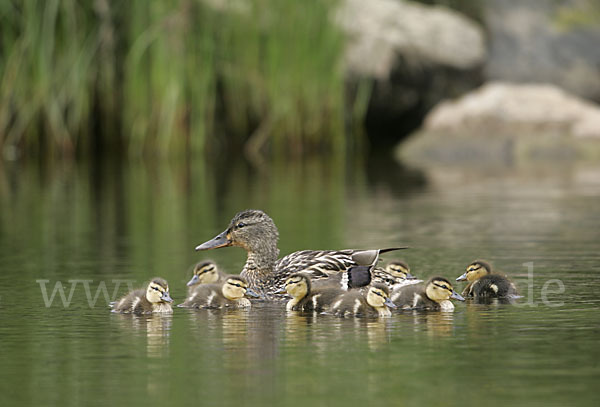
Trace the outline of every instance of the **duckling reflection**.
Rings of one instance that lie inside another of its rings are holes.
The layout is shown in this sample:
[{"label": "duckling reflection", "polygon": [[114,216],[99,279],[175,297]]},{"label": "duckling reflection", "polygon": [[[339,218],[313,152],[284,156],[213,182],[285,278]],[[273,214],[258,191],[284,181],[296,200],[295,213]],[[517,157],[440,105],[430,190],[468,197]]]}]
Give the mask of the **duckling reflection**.
[{"label": "duckling reflection", "polygon": [[138,315],[124,314],[118,314],[114,316],[119,321],[119,325],[122,329],[132,333],[136,336],[146,336],[146,348],[148,356],[155,357],[161,357],[168,354],[172,321],[172,314],[166,314],[161,314]]},{"label": "duckling reflection", "polygon": [[450,312],[430,313],[418,312],[418,310],[413,310],[413,320],[416,328],[423,328],[430,337],[445,337],[453,335],[454,323],[454,313]]},{"label": "duckling reflection", "polygon": [[518,293],[514,284],[507,277],[492,271],[492,266],[487,262],[483,260],[475,260],[467,266],[466,272],[457,278],[456,281],[469,281],[469,283],[462,292],[462,296],[469,297],[480,298],[484,297],[513,298],[518,298]]}]

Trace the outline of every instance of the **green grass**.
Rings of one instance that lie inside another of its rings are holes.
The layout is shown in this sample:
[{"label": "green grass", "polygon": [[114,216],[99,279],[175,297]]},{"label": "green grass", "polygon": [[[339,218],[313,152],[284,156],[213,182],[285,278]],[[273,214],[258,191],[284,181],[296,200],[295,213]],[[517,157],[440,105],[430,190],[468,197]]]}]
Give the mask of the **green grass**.
[{"label": "green grass", "polygon": [[[344,36],[330,21],[337,2],[328,0],[261,0],[209,2],[196,0],[98,0],[94,1],[56,0],[4,0],[0,4],[0,144],[4,150],[13,149],[23,153],[55,156],[95,154],[100,146],[106,151],[125,151],[128,155],[199,153],[212,150],[224,144],[244,146],[248,153],[297,154],[318,149],[343,152],[348,141],[343,129],[345,92],[342,64]],[[364,108],[354,108],[347,114],[357,116],[364,114]],[[207,5],[213,3],[230,5],[224,8]]]}]

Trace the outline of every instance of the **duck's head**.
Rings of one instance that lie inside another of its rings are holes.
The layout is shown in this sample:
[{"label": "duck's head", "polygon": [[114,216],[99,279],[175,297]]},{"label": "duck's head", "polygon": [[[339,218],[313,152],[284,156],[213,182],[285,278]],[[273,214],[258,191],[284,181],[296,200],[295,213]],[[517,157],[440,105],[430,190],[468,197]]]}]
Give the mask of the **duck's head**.
[{"label": "duck's head", "polygon": [[228,276],[225,282],[222,287],[222,292],[224,297],[230,300],[237,300],[242,298],[246,295],[254,297],[258,297],[258,295],[248,287],[248,283],[243,277],[239,276]]},{"label": "duck's head", "polygon": [[461,281],[468,280],[469,282],[474,281],[490,273],[492,269],[491,265],[487,262],[483,260],[475,260],[466,267],[466,272],[457,278],[456,281]]},{"label": "duck's head", "polygon": [[218,282],[219,276],[217,266],[212,260],[206,260],[208,261],[201,262],[195,265],[193,272],[193,276],[187,284],[187,286],[191,286],[199,284],[210,284]]},{"label": "duck's head", "polygon": [[426,285],[426,293],[427,297],[436,302],[440,302],[445,301],[451,299],[456,299],[464,302],[464,298],[459,294],[455,292],[451,283],[446,278],[440,277],[434,277],[428,281]]},{"label": "duck's head", "polygon": [[370,286],[366,296],[366,300],[369,305],[375,308],[382,308],[386,306],[392,308],[396,308],[396,306],[389,297],[390,293],[388,288],[386,285],[377,283]]},{"label": "duck's head", "polygon": [[169,293],[169,289],[167,281],[161,278],[157,277],[152,279],[148,285],[146,292],[146,298],[149,302],[153,304],[162,303],[168,302],[169,303],[173,301]]},{"label": "duck's head", "polygon": [[260,252],[271,251],[276,248],[279,235],[276,227],[273,221],[264,211],[249,209],[238,213],[234,216],[226,230],[221,233],[214,238],[196,247],[196,250],[206,250],[230,246],[236,246],[244,248],[249,252]]},{"label": "duck's head", "polygon": [[394,261],[389,263],[388,263],[386,267],[386,271],[394,277],[403,279],[408,280],[412,280],[417,278],[410,273],[410,269],[407,263],[403,261]]},{"label": "duck's head", "polygon": [[296,273],[291,275],[285,282],[285,291],[292,297],[296,299],[300,299],[305,297],[310,291],[311,287],[310,278],[306,275],[302,273]]}]

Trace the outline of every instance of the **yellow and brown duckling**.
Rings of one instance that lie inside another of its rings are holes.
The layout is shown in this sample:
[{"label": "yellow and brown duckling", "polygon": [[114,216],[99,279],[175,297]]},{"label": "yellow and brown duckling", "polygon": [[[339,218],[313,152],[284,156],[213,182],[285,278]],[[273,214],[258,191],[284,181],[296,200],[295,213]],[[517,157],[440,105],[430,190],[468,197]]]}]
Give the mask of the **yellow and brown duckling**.
[{"label": "yellow and brown duckling", "polygon": [[111,304],[112,312],[123,313],[145,314],[160,313],[172,313],[172,309],[170,303],[173,301],[170,296],[167,280],[157,277],[151,280],[146,289],[138,289],[131,292],[117,301]]},{"label": "yellow and brown duckling", "polygon": [[199,285],[191,292],[183,303],[177,307],[203,308],[246,308],[252,305],[245,295],[256,297],[258,296],[248,286],[247,280],[240,276],[231,275],[225,277],[225,281],[220,284],[203,284]]},{"label": "yellow and brown duckling", "polygon": [[491,298],[518,297],[518,293],[514,283],[504,276],[493,272],[492,267],[489,263],[483,260],[475,260],[466,267],[466,272],[456,279],[456,281],[470,281],[461,294],[466,297],[487,297]]},{"label": "yellow and brown duckling", "polygon": [[334,299],[329,311],[338,316],[346,317],[347,316],[375,316],[384,317],[391,316],[390,308],[396,308],[395,304],[389,298],[390,293],[389,289],[386,285],[377,283],[370,286],[366,295],[356,290],[346,292]]},{"label": "yellow and brown duckling", "polygon": [[245,249],[247,253],[247,260],[241,274],[248,282],[251,288],[265,298],[276,298],[275,294],[281,292],[288,277],[294,273],[301,272],[310,274],[312,279],[326,279],[340,273],[344,273],[353,266],[370,265],[376,263],[380,253],[401,249],[397,248],[366,250],[309,250],[297,251],[279,259],[279,250],[277,246],[279,235],[278,230],[273,221],[267,214],[259,210],[248,209],[240,212],[233,217],[225,231],[208,241],[196,247],[196,250],[207,250],[224,247],[235,246]]},{"label": "yellow and brown duckling", "polygon": [[412,309],[435,310],[450,311],[455,308],[450,299],[456,299],[460,301],[464,301],[463,297],[454,291],[452,284],[445,277],[433,277],[424,285],[421,284],[405,286],[393,291],[391,295],[391,299],[400,309]]},{"label": "yellow and brown duckling", "polygon": [[193,275],[189,282],[186,284],[188,287],[188,294],[190,294],[198,285],[203,284],[213,284],[223,282],[225,277],[220,271],[217,266],[214,262],[210,260],[205,260],[207,261],[200,262],[195,265],[193,271]]},{"label": "yellow and brown duckling", "polygon": [[312,288],[310,276],[304,273],[294,273],[285,281],[285,290],[292,298],[286,305],[287,311],[322,311],[328,308],[336,297],[344,293],[340,288],[334,287]]},{"label": "yellow and brown duckling", "polygon": [[384,269],[378,267],[374,269],[372,273],[373,277],[373,282],[378,283],[384,283],[393,290],[408,285],[417,284],[423,281],[410,274],[410,269],[407,263],[403,261],[394,261],[388,263]]}]

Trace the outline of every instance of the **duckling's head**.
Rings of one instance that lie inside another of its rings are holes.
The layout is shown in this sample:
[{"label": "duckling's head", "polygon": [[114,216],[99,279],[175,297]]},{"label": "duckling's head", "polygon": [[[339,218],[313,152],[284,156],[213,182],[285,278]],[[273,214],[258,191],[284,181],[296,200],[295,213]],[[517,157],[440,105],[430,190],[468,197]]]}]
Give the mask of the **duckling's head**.
[{"label": "duckling's head", "polygon": [[[212,239],[196,247],[196,250],[207,250],[221,247],[234,246],[242,247],[249,252],[258,252],[271,254],[276,248],[279,235],[276,227],[273,221],[267,214],[260,210],[249,209],[240,212],[233,217],[227,229]],[[278,254],[279,253],[275,253],[275,258]]]},{"label": "duckling's head", "polygon": [[403,261],[395,261],[388,263],[386,267],[386,271],[394,277],[403,279],[408,280],[417,279],[410,273],[410,269],[407,263]]},{"label": "duckling's head", "polygon": [[464,302],[464,298],[453,290],[451,283],[446,279],[442,277],[432,277],[426,285],[426,293],[427,297],[436,302],[440,302],[451,299],[456,299]]},{"label": "duckling's head", "polygon": [[208,261],[201,262],[195,265],[192,278],[187,284],[187,286],[191,286],[199,284],[210,284],[218,282],[219,276],[217,266],[212,260],[206,260]]},{"label": "duckling's head", "polygon": [[289,295],[296,299],[300,299],[305,297],[310,291],[311,287],[310,278],[306,274],[300,273],[294,273],[288,278],[285,283],[285,289]]},{"label": "duckling's head", "polygon": [[390,294],[389,289],[386,285],[378,283],[370,286],[366,296],[366,300],[369,305],[375,308],[382,308],[386,306],[392,308],[396,308],[396,306],[389,297]]},{"label": "duckling's head", "polygon": [[161,278],[157,277],[152,279],[148,285],[146,293],[146,298],[149,302],[153,304],[159,303],[170,302],[169,303],[173,301],[169,294],[169,290],[167,281]]},{"label": "duckling's head", "polygon": [[456,281],[461,281],[468,280],[469,282],[474,281],[488,274],[492,271],[491,265],[487,262],[483,260],[475,260],[466,267],[466,272],[457,278]]},{"label": "duckling's head", "polygon": [[247,281],[243,277],[239,276],[228,276],[225,282],[222,287],[222,292],[224,297],[230,300],[236,300],[240,299],[246,295],[257,297],[259,296],[251,290],[248,286]]}]

